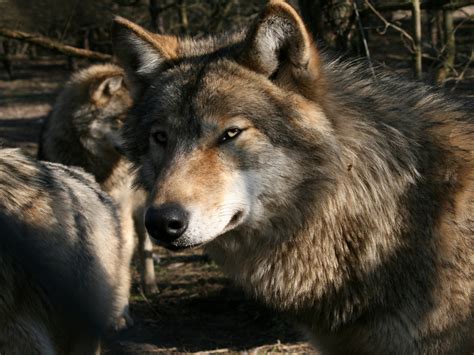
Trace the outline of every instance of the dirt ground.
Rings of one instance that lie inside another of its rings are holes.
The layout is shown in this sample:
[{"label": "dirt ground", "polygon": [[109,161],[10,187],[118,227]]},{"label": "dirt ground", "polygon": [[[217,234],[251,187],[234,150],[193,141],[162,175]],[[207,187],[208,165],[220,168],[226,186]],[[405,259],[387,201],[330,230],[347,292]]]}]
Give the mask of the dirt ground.
[{"label": "dirt ground", "polygon": [[[135,323],[132,328],[109,336],[103,345],[103,354],[147,354],[176,352],[185,353],[264,353],[273,352],[298,353],[309,353],[313,351],[293,326],[271,311],[253,300],[248,299],[225,278],[216,265],[199,249],[173,253],[161,248],[156,248],[155,253],[159,259],[156,269],[160,293],[147,299],[138,287],[139,274],[134,272],[131,301],[131,312]],[[57,93],[69,75],[65,60],[38,60],[33,62],[27,61],[15,63],[15,80],[8,80],[6,72],[0,66],[0,147],[19,147],[28,154],[35,155],[41,126],[53,103]]]}]

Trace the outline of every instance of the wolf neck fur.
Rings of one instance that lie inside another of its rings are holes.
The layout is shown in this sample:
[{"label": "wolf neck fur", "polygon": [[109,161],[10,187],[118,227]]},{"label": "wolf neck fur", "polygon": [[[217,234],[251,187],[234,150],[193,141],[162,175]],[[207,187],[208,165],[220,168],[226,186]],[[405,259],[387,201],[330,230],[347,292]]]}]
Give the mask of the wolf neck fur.
[{"label": "wolf neck fur", "polygon": [[[370,124],[356,119],[350,122],[351,128],[345,127],[343,131],[366,135],[365,139],[356,139],[351,135],[341,134],[337,151],[341,155],[325,168],[330,176],[341,176],[340,180],[331,182],[328,190],[321,195],[318,186],[322,183],[315,177],[313,186],[305,186],[303,190],[314,191],[315,195],[306,201],[300,199],[293,201],[292,206],[300,213],[292,213],[292,219],[281,216],[259,229],[246,229],[217,238],[209,247],[210,252],[229,274],[250,293],[283,311],[319,318],[322,329],[334,330],[358,318],[369,305],[399,304],[394,288],[403,287],[403,276],[390,264],[402,250],[409,253],[406,263],[416,258],[416,247],[430,248],[429,242],[409,239],[410,230],[400,230],[400,226],[413,225],[413,217],[405,213],[401,205],[405,203],[412,187],[422,181],[418,167],[416,150],[412,149],[411,154],[404,156],[388,156],[390,141],[400,145],[411,145],[409,139],[395,129],[381,133]],[[369,278],[380,279],[380,288],[369,289],[364,279]],[[304,261],[313,259],[310,254],[327,256],[311,264]],[[300,306],[309,304],[314,305],[310,311]],[[255,247],[255,243],[265,244],[265,248]],[[304,183],[311,185],[311,179],[306,179]],[[233,265],[238,261],[248,265]],[[294,219],[295,215],[300,216],[299,220]],[[420,263],[419,267],[429,267]],[[348,122],[339,122],[340,126]],[[414,291],[424,293],[422,289]],[[359,142],[365,142],[363,147]]]}]

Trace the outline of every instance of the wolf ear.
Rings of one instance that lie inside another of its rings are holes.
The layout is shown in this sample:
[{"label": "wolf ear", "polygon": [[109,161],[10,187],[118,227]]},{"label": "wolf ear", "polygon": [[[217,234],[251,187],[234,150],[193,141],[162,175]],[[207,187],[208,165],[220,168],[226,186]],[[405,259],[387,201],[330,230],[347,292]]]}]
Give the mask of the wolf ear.
[{"label": "wolf ear", "polygon": [[107,101],[118,91],[124,86],[123,79],[124,79],[122,75],[115,75],[117,76],[108,77],[101,81],[91,86],[90,91],[90,96],[94,102],[98,103],[103,101]]},{"label": "wolf ear", "polygon": [[119,61],[124,68],[131,85],[132,91],[147,83],[154,74],[165,61],[176,57],[177,49],[177,40],[175,37],[153,34],[142,27],[117,15],[114,20],[112,35],[114,51]]},{"label": "wolf ear", "polygon": [[317,78],[319,73],[319,56],[311,37],[301,18],[291,6],[282,0],[272,0],[260,14],[250,29],[245,40],[241,61],[246,66],[253,70],[276,80],[280,78],[287,80],[290,73],[293,80]]}]

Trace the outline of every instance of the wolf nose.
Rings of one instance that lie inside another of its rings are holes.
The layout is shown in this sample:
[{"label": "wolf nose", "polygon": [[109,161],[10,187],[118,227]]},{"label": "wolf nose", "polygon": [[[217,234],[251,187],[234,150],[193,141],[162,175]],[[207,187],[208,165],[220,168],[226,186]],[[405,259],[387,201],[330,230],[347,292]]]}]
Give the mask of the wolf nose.
[{"label": "wolf nose", "polygon": [[145,217],[145,225],[149,234],[155,239],[169,243],[174,241],[180,237],[185,231],[188,225],[189,218],[187,213],[180,205],[173,203],[169,203],[156,207],[152,207],[148,208]]}]

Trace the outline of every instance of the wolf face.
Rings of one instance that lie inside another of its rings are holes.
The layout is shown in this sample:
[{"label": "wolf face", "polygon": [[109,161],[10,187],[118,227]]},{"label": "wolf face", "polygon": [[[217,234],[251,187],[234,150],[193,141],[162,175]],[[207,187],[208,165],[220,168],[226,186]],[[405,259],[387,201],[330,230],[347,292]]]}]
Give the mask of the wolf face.
[{"label": "wolf face", "polygon": [[[290,181],[289,190],[292,182],[292,162],[289,150],[283,146],[279,148],[275,147],[263,126],[257,122],[261,116],[264,120],[272,114],[267,108],[254,104],[254,100],[264,100],[258,92],[243,95],[238,92],[231,92],[222,88],[203,87],[194,99],[198,102],[212,100],[202,106],[196,104],[196,109],[189,107],[185,108],[188,112],[181,111],[186,103],[182,102],[167,112],[162,111],[153,116],[159,119],[150,123],[149,148],[150,159],[146,159],[147,163],[144,172],[151,174],[153,185],[147,187],[152,190],[153,202],[147,213],[147,226],[153,235],[172,238],[179,235],[176,240],[167,239],[179,246],[194,246],[208,241],[244,223],[255,225],[262,222],[264,205],[277,202],[264,197],[264,192],[273,186],[281,184],[281,180]],[[167,217],[172,222],[176,219],[175,230],[167,230],[163,234],[163,224],[168,223]],[[242,107],[221,104],[227,100],[242,103]],[[213,107],[215,112],[209,112],[205,107]],[[254,105],[253,111],[247,110]],[[230,78],[234,82],[238,77]]]},{"label": "wolf face", "polygon": [[124,82],[124,72],[120,67],[110,64],[94,65],[74,73],[56,100],[53,110],[42,131],[38,158],[84,167],[88,171],[94,174],[99,181],[108,175],[121,156],[121,139],[119,130],[122,126],[128,110],[132,103],[129,91]]},{"label": "wolf face", "polygon": [[[306,179],[316,178],[294,174],[303,165],[312,164],[317,171],[325,168],[329,153],[337,149],[330,124],[318,103],[307,97],[303,84],[323,80],[319,74],[317,54],[301,21],[290,6],[282,2],[275,2],[261,16],[257,24],[246,33],[198,41],[184,40],[151,34],[134,24],[120,18],[116,20],[115,35],[117,53],[128,72],[137,104],[132,110],[125,126],[125,139],[131,158],[140,168],[140,182],[151,192],[146,222],[149,233],[171,247],[188,247],[205,243],[230,231],[245,228],[254,229],[273,224],[271,210],[294,208],[300,198],[299,189]],[[311,154],[301,156],[309,145],[313,145]],[[326,154],[318,154],[318,144]]]},{"label": "wolf face", "polygon": [[90,84],[88,105],[84,105],[75,114],[73,121],[79,132],[79,135],[82,145],[93,154],[98,156],[103,155],[115,155],[121,148],[121,141],[119,131],[123,124],[130,101],[127,96],[127,90],[124,86],[123,80],[123,76],[118,73],[116,75],[100,79],[95,83]]}]

